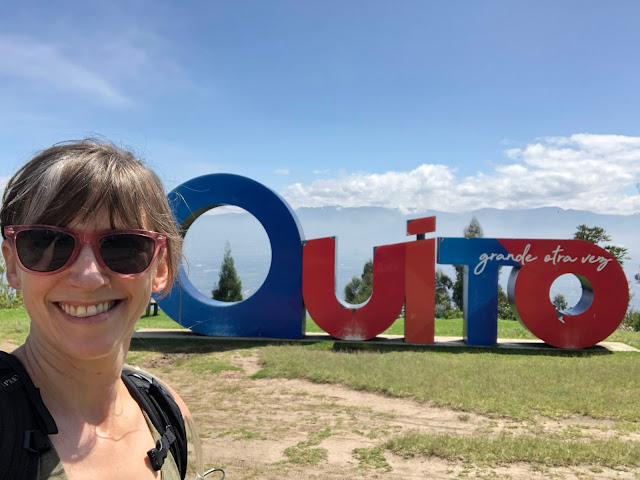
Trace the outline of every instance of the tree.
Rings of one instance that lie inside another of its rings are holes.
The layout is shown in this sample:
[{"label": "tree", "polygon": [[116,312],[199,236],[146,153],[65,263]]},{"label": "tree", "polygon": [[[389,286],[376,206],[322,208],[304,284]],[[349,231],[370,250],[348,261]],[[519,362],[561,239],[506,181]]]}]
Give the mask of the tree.
[{"label": "tree", "polygon": [[435,273],[435,303],[440,304],[446,306],[449,310],[451,307],[451,296],[449,292],[453,287],[453,281],[449,276],[445,274],[443,270],[439,268]]},{"label": "tree", "polygon": [[436,318],[448,318],[451,311],[451,296],[450,292],[453,287],[453,281],[449,276],[445,274],[443,270],[439,268],[435,273],[435,314]]},{"label": "tree", "polygon": [[[459,265],[454,266],[456,273],[456,277],[453,289],[452,299],[458,309],[463,311],[463,277],[464,267]],[[478,220],[475,216],[472,216],[470,222],[463,230],[463,236],[466,238],[480,238],[484,237],[483,230]]]},{"label": "tree", "polygon": [[607,234],[604,228],[595,226],[596,227],[589,227],[584,224],[578,226],[576,231],[574,235],[574,239],[584,240],[595,244],[599,244],[603,242],[607,242],[611,241],[611,237]]},{"label": "tree", "polygon": [[468,226],[463,229],[463,234],[465,238],[483,238],[484,236],[483,230],[478,220],[474,215],[472,218]]},{"label": "tree", "polygon": [[[576,227],[577,229],[574,235],[574,239],[586,240],[591,243],[601,246],[611,254],[618,262],[622,267],[625,259],[629,259],[627,248],[613,245],[601,245],[602,242],[611,242],[611,237],[606,232],[604,228],[596,226],[592,227],[583,224]],[[640,273],[634,277],[640,284]],[[632,295],[630,291],[629,300],[629,306],[630,304]]]},{"label": "tree", "polygon": [[498,318],[504,320],[517,320],[514,312],[509,301],[507,293],[503,289],[501,284],[498,284]]},{"label": "tree", "polygon": [[354,276],[349,283],[345,287],[344,292],[345,302],[352,304],[359,304],[364,302],[371,296],[373,287],[373,260],[369,259],[365,264],[360,278]]},{"label": "tree", "polygon": [[640,283],[640,273],[639,273],[635,275],[635,280],[636,278],[637,283]]},{"label": "tree", "polygon": [[562,312],[565,311],[568,307],[568,303],[564,295],[559,293],[560,294],[555,295],[552,301],[552,303],[558,312]]},{"label": "tree", "polygon": [[3,256],[0,254],[0,308],[14,308],[22,305],[22,295],[20,291],[17,291],[10,287],[5,278],[6,267]]},{"label": "tree", "polygon": [[635,331],[640,331],[640,312],[631,307],[627,312],[624,319],[620,326],[620,328],[624,330]]},{"label": "tree", "polygon": [[596,226],[592,227],[583,224],[578,226],[573,238],[575,239],[584,240],[597,245],[601,246],[616,258],[616,259],[622,267],[625,259],[629,259],[628,254],[628,248],[611,245],[600,245],[606,242],[611,242],[611,237],[606,232],[604,228]]},{"label": "tree", "polygon": [[225,302],[235,302],[243,300],[242,289],[242,283],[236,271],[229,242],[226,241],[224,257],[221,266],[218,282],[214,284],[214,288],[211,295],[213,299]]}]

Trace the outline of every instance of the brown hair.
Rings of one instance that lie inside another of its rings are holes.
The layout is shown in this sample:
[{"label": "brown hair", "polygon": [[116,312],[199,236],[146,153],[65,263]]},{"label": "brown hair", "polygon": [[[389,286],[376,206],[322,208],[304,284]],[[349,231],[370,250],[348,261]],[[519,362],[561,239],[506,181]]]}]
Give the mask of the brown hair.
[{"label": "brown hair", "polygon": [[94,139],[84,140],[57,144],[39,153],[14,174],[7,184],[3,196],[0,214],[0,225],[4,238],[4,227],[8,225],[41,224],[65,226],[75,220],[82,222],[89,220],[101,209],[108,210],[111,228],[149,229],[167,236],[167,264],[171,280],[163,292],[164,295],[171,289],[182,253],[182,238],[179,233],[162,184],[158,176],[131,153],[105,141]]}]

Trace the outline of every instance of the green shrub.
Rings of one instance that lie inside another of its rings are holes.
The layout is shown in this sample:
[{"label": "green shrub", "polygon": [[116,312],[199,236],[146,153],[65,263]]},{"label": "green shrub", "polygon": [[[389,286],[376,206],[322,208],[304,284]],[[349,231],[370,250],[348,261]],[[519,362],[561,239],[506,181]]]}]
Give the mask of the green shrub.
[{"label": "green shrub", "polygon": [[450,310],[446,305],[437,303],[435,306],[435,318],[448,318],[448,317]]},{"label": "green shrub", "polygon": [[5,273],[6,269],[3,256],[0,254],[0,308],[14,308],[22,305],[22,295],[20,291],[17,291],[10,287],[5,278]]},{"label": "green shrub", "polygon": [[620,327],[625,330],[640,331],[640,311],[630,308],[624,318],[622,322]]},{"label": "green shrub", "polygon": [[507,293],[504,290],[501,285],[498,285],[498,318],[505,320],[516,320],[516,317],[513,311],[509,301]]}]

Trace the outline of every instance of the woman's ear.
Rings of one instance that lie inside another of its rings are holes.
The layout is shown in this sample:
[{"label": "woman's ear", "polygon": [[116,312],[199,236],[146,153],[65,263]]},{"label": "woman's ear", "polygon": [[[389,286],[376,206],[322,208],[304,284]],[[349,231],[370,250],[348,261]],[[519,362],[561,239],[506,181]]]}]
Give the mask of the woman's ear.
[{"label": "woman's ear", "polygon": [[158,293],[162,291],[166,286],[169,280],[169,270],[168,268],[166,251],[164,249],[158,257],[157,265],[156,265],[154,277],[152,281],[152,290],[154,293]]},{"label": "woman's ear", "polygon": [[6,268],[5,274],[7,281],[11,287],[15,290],[21,290],[21,278],[18,265],[17,260],[14,256],[13,251],[10,246],[7,240],[3,240],[1,246]]}]

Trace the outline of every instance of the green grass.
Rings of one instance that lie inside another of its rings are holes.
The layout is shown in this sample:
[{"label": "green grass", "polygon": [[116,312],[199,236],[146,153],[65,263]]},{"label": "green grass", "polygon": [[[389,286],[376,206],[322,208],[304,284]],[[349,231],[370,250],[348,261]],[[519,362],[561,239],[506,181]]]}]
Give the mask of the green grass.
[{"label": "green grass", "polygon": [[[0,336],[14,343],[22,343],[28,334],[29,328],[29,320],[23,307],[13,309],[0,309]],[[142,317],[136,325],[136,330],[152,328],[165,329],[185,329],[159,309],[157,316]],[[536,337],[532,334],[517,321],[498,320],[498,337],[513,339],[535,339]],[[463,327],[463,319],[435,319],[435,336],[443,336],[462,337]],[[640,332],[630,332],[618,330],[605,340],[625,343],[640,349]],[[404,335],[404,318],[398,318],[391,327],[384,332],[385,335]],[[309,316],[306,320],[306,332],[310,334],[323,332]]]},{"label": "green grass", "polygon": [[249,430],[243,427],[237,428],[231,428],[223,429],[215,436],[218,438],[230,436],[233,441],[248,440],[266,440],[266,437],[258,433]]},{"label": "green grass", "polygon": [[[18,344],[23,343],[27,336],[29,331],[29,320],[26,310],[22,307],[18,308],[6,309],[0,309],[0,338]],[[183,327],[174,321],[159,309],[158,316],[142,317],[136,325],[136,330],[143,328],[182,329]]]},{"label": "green grass", "polygon": [[[504,320],[498,320],[498,338],[505,339],[536,339],[536,337],[518,321]],[[455,319],[435,319],[435,336],[463,337],[463,318],[457,318]],[[640,332],[636,332],[617,330],[605,341],[622,342],[640,349]],[[404,318],[398,318],[389,329],[382,334],[386,335],[404,335]],[[313,321],[310,317],[307,317],[306,324],[306,329],[307,333],[319,333],[323,331]]]},{"label": "green grass", "polygon": [[173,320],[165,313],[159,309],[157,316],[142,317],[136,324],[136,330],[143,329],[151,328],[160,329],[185,329],[182,326]]},{"label": "green grass", "polygon": [[297,464],[310,465],[316,465],[322,461],[326,461],[328,456],[328,451],[324,448],[316,448],[323,440],[331,436],[331,430],[327,428],[320,431],[313,431],[309,432],[307,441],[300,442],[295,446],[286,448],[284,452],[285,456],[287,456],[289,462]]},{"label": "green grass", "polygon": [[625,343],[638,349],[640,349],[640,332],[624,331],[620,330],[616,330],[613,334],[606,339],[606,341],[609,341]]},{"label": "green grass", "polygon": [[[503,320],[498,320],[498,338],[523,339],[533,339],[537,338],[532,334],[517,321]],[[461,317],[457,319],[435,319],[434,325],[435,335],[440,336],[462,337],[463,333],[463,321]],[[404,318],[399,318],[382,334],[387,335],[404,335]],[[309,317],[307,317],[306,324],[306,329],[307,333],[320,333],[324,331]]]},{"label": "green grass", "polygon": [[629,467],[640,467],[640,444],[615,439],[599,440],[592,440],[588,442],[570,441],[542,436],[502,436],[495,438],[475,435],[467,436],[456,436],[444,434],[422,434],[413,432],[400,435],[384,443],[383,448],[405,458],[419,456],[428,457],[433,456],[450,460],[456,460],[476,465],[490,465],[523,462],[542,465],[549,467],[563,467],[583,465],[595,465],[613,468],[622,466]]},{"label": "green grass", "polygon": [[387,461],[383,454],[383,447],[381,446],[370,448],[356,448],[353,452],[354,457],[359,461],[360,467],[364,468],[381,470],[387,472],[392,471],[392,468]]},{"label": "green grass", "polygon": [[29,332],[29,322],[28,317],[24,308],[14,308],[12,309],[0,309],[0,339],[17,344],[23,343]]},{"label": "green grass", "polygon": [[465,411],[493,415],[502,415],[518,419],[531,419],[537,414],[552,417],[566,417],[574,414],[629,421],[640,421],[640,410],[637,406],[640,389],[640,359],[636,353],[597,354],[589,353],[570,354],[558,351],[541,354],[497,353],[484,350],[433,350],[438,347],[409,350],[405,348],[335,351],[344,347],[334,343],[331,351],[326,344],[303,346],[294,345],[265,347],[261,352],[265,368],[255,376],[262,377],[306,378],[316,382],[341,383],[356,389],[379,392],[401,397],[412,397],[421,401]]},{"label": "green grass", "polygon": [[[204,337],[194,337],[196,338],[178,339],[136,338],[132,339],[126,361],[128,364],[137,366],[141,368],[157,369],[167,373],[178,371],[188,371],[197,377],[208,374],[214,374],[224,371],[241,371],[240,367],[232,365],[228,360],[228,356],[220,356],[219,352],[229,349],[229,341],[221,340],[211,341]],[[240,342],[234,341],[233,349],[241,349],[254,347],[256,343]]]},{"label": "green grass", "polygon": [[[503,320],[498,320],[498,338],[509,339],[537,339],[534,335],[517,321]],[[147,328],[170,329],[185,329],[181,325],[175,322],[163,312],[159,310],[158,316],[142,317],[136,325],[136,330]],[[463,337],[463,321],[461,317],[456,319],[435,319],[435,336]],[[616,330],[606,341],[622,342],[640,349],[640,332],[632,332]],[[22,309],[13,309],[11,310],[0,311],[0,321],[4,318],[1,312],[16,312],[9,316],[14,316],[17,330],[24,333],[25,339],[28,328],[21,325],[21,321],[26,321],[26,312]],[[404,335],[404,318],[399,318],[382,334],[387,335]],[[310,334],[323,332],[309,316],[306,320],[306,332]],[[17,338],[22,338],[22,333],[18,333]]]},{"label": "green grass", "polygon": [[165,371],[182,370],[187,370],[196,375],[213,374],[223,371],[240,371],[243,369],[233,365],[226,361],[220,361],[215,353],[197,352],[189,354],[177,355],[172,363],[164,368]]},{"label": "green grass", "polygon": [[[598,354],[595,350],[572,354],[555,350],[544,352],[497,352],[490,349],[444,349],[440,347],[380,347],[366,343],[350,344],[329,341],[303,346],[296,345],[268,346],[261,351],[266,368],[258,375],[268,377],[307,378],[319,382],[343,383],[354,388],[380,392],[403,397],[410,397],[463,411],[528,419],[537,414],[560,417],[577,414],[628,422],[640,422],[637,400],[640,390],[640,361],[635,353]],[[162,352],[178,352],[182,353],[164,365],[164,369],[186,368],[197,374],[235,369],[232,365],[208,355],[207,339],[181,341],[133,341],[128,362],[139,365],[154,363]],[[28,333],[29,323],[25,309],[0,310],[0,337],[14,343],[21,343]],[[436,335],[461,336],[462,319],[436,320]],[[162,313],[157,316],[143,318],[138,325],[142,328],[182,328]],[[528,333],[518,322],[500,321],[499,326],[500,337],[527,338]],[[617,332],[608,339],[640,346],[640,332]],[[403,324],[401,319],[388,331],[402,335]],[[314,324],[308,321],[309,330],[314,330]],[[243,348],[235,342],[234,347]]]}]

